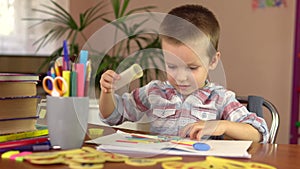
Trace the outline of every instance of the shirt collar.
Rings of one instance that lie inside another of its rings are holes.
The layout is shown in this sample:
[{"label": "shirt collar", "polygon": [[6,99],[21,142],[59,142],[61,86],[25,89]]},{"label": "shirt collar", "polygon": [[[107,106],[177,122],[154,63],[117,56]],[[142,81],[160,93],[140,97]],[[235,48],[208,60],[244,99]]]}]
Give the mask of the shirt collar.
[{"label": "shirt collar", "polygon": [[[201,101],[203,103],[209,98],[215,87],[215,84],[210,82],[208,81],[210,80],[206,80],[203,88],[200,88],[196,90],[188,96],[187,97],[186,99],[190,97],[195,97]],[[165,81],[165,87],[167,95],[171,94],[172,95],[176,95],[181,98],[183,98],[182,94],[181,94],[171,85],[169,81]]]}]

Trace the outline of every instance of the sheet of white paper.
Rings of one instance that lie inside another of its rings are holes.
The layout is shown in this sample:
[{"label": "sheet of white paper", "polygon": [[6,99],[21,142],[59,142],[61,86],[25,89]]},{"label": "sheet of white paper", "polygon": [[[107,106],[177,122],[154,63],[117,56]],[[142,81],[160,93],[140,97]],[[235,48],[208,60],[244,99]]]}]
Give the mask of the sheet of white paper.
[{"label": "sheet of white paper", "polygon": [[244,141],[222,140],[206,140],[205,143],[210,145],[211,149],[207,151],[201,151],[195,150],[190,146],[182,146],[168,142],[154,143],[144,143],[118,142],[118,140],[125,140],[132,135],[119,131],[113,134],[97,138],[93,140],[85,141],[88,143],[100,144],[97,148],[99,150],[117,153],[125,154],[130,156],[141,157],[149,157],[155,155],[161,154],[176,155],[182,155],[205,156],[211,156],[228,157],[251,158],[251,155],[247,151],[251,145],[253,141]]}]

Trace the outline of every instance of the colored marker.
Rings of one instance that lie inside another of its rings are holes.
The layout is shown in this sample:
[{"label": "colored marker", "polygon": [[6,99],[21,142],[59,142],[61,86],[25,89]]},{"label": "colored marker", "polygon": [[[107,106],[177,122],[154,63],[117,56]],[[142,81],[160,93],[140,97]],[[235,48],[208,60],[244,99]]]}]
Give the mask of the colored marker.
[{"label": "colored marker", "polygon": [[91,77],[92,69],[91,64],[91,60],[88,60],[86,65],[87,69],[86,67],[85,83],[84,94],[85,96],[89,96],[90,79]]},{"label": "colored marker", "polygon": [[84,64],[84,80],[86,77],[85,78],[86,75],[87,64],[88,58],[88,51],[85,50],[81,50],[80,53],[79,63],[82,64]]},{"label": "colored marker", "polygon": [[53,79],[54,78],[56,77],[54,68],[53,65],[50,69],[50,75]]},{"label": "colored marker", "polygon": [[138,142],[137,141],[123,140],[116,140],[116,142],[130,143],[132,143],[137,144]]},{"label": "colored marker", "polygon": [[171,142],[176,144],[183,145],[191,146],[196,142],[194,141],[182,141],[178,140],[180,141],[175,141],[171,140]]},{"label": "colored marker", "polygon": [[[70,74],[71,72],[67,70],[64,70],[62,73],[63,77],[67,83],[67,88],[65,94],[62,96],[66,97],[69,97],[70,95]],[[63,84],[63,91],[65,90],[64,87],[65,88]]]},{"label": "colored marker", "polygon": [[73,71],[71,73],[71,84],[70,88],[71,92],[70,90],[70,96],[75,96],[76,98],[77,94],[77,72]]},{"label": "colored marker", "polygon": [[69,60],[68,49],[67,41],[65,40],[64,39],[63,44],[64,55],[63,60],[63,70],[70,70]]},{"label": "colored marker", "polygon": [[84,66],[86,65],[82,64],[75,64],[77,76],[77,96],[80,97],[84,97],[84,85],[85,81],[84,76]]}]

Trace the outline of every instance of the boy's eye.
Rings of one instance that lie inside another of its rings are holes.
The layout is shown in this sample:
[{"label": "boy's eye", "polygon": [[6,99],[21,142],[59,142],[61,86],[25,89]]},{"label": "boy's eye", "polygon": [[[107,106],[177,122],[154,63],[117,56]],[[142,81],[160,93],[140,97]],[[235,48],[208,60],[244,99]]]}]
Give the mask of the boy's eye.
[{"label": "boy's eye", "polygon": [[170,69],[175,69],[177,67],[174,65],[168,65],[166,66]]},{"label": "boy's eye", "polygon": [[191,70],[196,70],[200,67],[198,66],[193,66],[189,67]]}]

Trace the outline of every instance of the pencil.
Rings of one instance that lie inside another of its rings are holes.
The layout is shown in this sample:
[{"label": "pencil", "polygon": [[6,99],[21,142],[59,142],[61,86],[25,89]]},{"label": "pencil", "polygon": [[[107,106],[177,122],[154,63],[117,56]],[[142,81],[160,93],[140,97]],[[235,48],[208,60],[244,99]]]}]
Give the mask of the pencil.
[{"label": "pencil", "polygon": [[116,142],[121,142],[128,143],[132,143],[137,144],[138,142],[137,141],[123,140],[116,140]]}]

